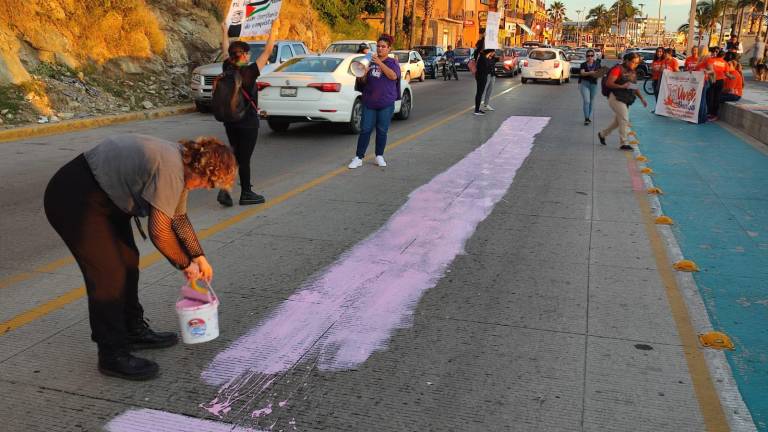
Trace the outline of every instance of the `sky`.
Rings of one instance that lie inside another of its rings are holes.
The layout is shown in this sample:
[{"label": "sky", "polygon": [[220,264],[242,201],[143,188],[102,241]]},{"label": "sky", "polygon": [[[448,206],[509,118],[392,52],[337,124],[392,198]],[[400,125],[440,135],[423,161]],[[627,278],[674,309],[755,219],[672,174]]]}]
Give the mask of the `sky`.
[{"label": "sky", "polygon": [[[690,0],[661,0],[661,16],[667,18],[666,27],[668,31],[675,31],[682,24],[687,23],[690,6]],[[584,20],[585,15],[588,10],[603,3],[608,9],[616,0],[560,0],[566,5],[566,16],[570,19],[577,20],[577,10],[584,10],[581,15],[581,19]],[[658,17],[659,8],[659,0],[633,0],[634,4],[639,7],[640,2],[644,4],[643,11],[643,16],[647,15],[652,18]],[[546,0],[547,7],[555,0]]]}]

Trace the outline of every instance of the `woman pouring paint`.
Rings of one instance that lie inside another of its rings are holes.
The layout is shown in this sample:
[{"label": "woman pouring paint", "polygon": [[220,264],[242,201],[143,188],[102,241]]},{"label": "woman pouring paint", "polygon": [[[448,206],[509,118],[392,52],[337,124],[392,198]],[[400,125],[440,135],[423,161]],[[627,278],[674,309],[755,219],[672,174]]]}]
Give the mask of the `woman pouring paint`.
[{"label": "woman pouring paint", "polygon": [[229,188],[233,183],[237,167],[231,148],[213,138],[200,138],[176,143],[149,136],[132,134],[111,137],[69,162],[54,175],[46,189],[44,203],[47,218],[74,256],[83,274],[87,291],[91,337],[98,346],[98,369],[103,374],[131,380],[147,380],[156,376],[160,368],[155,362],[131,355],[134,350],[171,347],[178,342],[177,333],[156,332],[149,328],[138,298],[139,256],[130,222],[133,217],[143,237],[145,236],[137,217],[148,217],[149,237],[160,252],[191,282],[199,278],[209,282],[213,273],[186,213],[187,194],[191,190],[205,188]]}]

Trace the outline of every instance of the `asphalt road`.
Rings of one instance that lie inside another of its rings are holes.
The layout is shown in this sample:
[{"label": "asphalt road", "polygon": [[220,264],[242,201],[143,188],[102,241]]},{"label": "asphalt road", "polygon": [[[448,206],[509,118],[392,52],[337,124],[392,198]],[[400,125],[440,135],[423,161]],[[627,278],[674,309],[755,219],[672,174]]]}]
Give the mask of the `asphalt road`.
[{"label": "asphalt road", "polygon": [[[253,159],[256,188],[268,198],[267,206],[219,208],[213,191],[194,192],[189,211],[215,270],[215,285],[221,297],[221,337],[211,342],[140,353],[159,362],[162,374],[154,381],[134,384],[104,377],[96,371],[80,277],[59,240],[45,222],[41,207],[44,186],[57,167],[110,134],[132,131],[173,139],[206,135],[224,137],[222,126],[207,115],[194,114],[0,145],[0,203],[6,212],[0,222],[0,324],[0,394],[0,414],[6,431],[110,430],[115,431],[323,431],[697,431],[721,424],[700,368],[689,374],[690,348],[682,343],[647,229],[650,225],[637,200],[634,165],[612,137],[607,148],[596,143],[595,128],[582,125],[581,102],[575,84],[519,84],[519,79],[497,79],[493,105],[497,110],[484,117],[471,116],[475,82],[464,72],[460,81],[413,83],[415,104],[410,120],[392,123],[385,170],[368,163],[353,172],[344,168],[353,155],[356,138],[324,125],[294,126],[282,135],[263,129]],[[143,241],[141,298],[154,328],[179,328],[172,308],[182,278]],[[604,126],[611,117],[600,95],[594,120]]]}]

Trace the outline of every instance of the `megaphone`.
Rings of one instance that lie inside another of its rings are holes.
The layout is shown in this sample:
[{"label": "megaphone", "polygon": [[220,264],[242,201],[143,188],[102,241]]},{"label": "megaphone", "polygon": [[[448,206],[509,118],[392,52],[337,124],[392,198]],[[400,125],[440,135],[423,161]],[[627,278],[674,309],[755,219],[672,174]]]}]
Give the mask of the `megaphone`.
[{"label": "megaphone", "polygon": [[372,59],[372,54],[368,53],[363,57],[353,60],[350,66],[351,72],[352,70],[353,75],[359,78],[363,77],[366,73]]}]

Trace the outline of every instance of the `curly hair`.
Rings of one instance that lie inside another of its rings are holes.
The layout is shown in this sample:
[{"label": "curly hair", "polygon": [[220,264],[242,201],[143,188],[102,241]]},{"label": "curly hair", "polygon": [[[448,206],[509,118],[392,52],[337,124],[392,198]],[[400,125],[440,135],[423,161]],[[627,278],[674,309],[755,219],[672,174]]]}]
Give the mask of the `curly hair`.
[{"label": "curly hair", "polygon": [[202,136],[194,140],[183,140],[179,141],[182,146],[182,159],[185,166],[194,174],[207,181],[211,188],[216,188],[229,189],[234,182],[237,169],[237,163],[233,152],[230,147],[213,137],[206,137]]},{"label": "curly hair", "polygon": [[385,33],[380,36],[377,40],[377,42],[383,41],[387,43],[390,48],[393,46],[394,42],[394,38],[390,35]]}]

